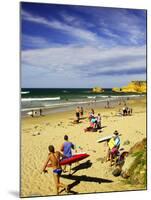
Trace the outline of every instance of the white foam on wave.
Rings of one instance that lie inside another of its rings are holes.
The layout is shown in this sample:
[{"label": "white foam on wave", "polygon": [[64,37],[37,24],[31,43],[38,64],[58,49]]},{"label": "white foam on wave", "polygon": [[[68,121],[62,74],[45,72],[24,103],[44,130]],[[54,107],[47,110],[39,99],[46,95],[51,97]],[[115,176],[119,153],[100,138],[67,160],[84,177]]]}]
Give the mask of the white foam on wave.
[{"label": "white foam on wave", "polygon": [[29,94],[31,92],[27,91],[22,91],[21,94]]},{"label": "white foam on wave", "polygon": [[96,96],[87,96],[88,99],[96,99]]},{"label": "white foam on wave", "polygon": [[52,97],[50,98],[22,98],[21,101],[24,102],[37,101],[51,101],[54,100],[52,101],[56,100],[60,100],[60,97]]},{"label": "white foam on wave", "polygon": [[133,95],[135,94],[131,95],[133,94],[129,95],[116,95],[118,96],[114,95],[111,95],[112,98],[129,98],[127,97],[131,98],[129,97],[135,97],[146,96],[142,94]]},{"label": "white foam on wave", "polygon": [[104,98],[109,98],[109,95],[99,95],[96,97],[98,97],[101,98],[99,97]]}]

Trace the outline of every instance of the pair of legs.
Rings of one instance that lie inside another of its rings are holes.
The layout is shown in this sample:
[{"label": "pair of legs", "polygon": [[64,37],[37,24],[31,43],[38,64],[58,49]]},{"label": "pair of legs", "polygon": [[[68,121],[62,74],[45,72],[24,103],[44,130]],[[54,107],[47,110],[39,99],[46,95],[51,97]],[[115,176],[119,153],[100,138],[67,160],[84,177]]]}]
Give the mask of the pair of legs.
[{"label": "pair of legs", "polygon": [[[63,168],[63,172],[67,172],[66,169],[67,165],[66,164]],[[70,175],[71,173],[71,163],[69,166],[69,170],[68,171]]]},{"label": "pair of legs", "polygon": [[60,182],[60,175],[62,174],[53,173],[53,175],[55,183],[56,190],[56,194],[59,195],[59,188],[61,188],[65,189],[66,192],[68,192],[68,186]]},{"label": "pair of legs", "polygon": [[110,148],[108,148],[107,153],[106,161],[109,161],[110,159]]},{"label": "pair of legs", "polygon": [[106,161],[110,161],[110,165],[112,166],[114,157],[116,156],[116,152],[114,153],[113,154],[109,148],[108,148]]}]

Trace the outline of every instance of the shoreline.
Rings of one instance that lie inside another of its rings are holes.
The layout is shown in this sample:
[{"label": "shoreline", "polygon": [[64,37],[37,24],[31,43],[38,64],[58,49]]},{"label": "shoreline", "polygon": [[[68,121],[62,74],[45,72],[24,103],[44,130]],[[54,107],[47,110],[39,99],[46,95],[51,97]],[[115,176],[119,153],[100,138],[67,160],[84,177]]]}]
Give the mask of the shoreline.
[{"label": "shoreline", "polygon": [[21,109],[21,117],[25,118],[27,117],[31,117],[27,113],[33,110],[37,112],[37,116],[39,116],[39,110],[41,109],[44,115],[59,113],[59,112],[74,111],[78,105],[80,108],[81,106],[85,109],[92,108],[90,107],[99,108],[105,108],[106,105],[107,107],[107,101],[109,101],[111,107],[113,107],[117,106],[120,101],[122,105],[122,102],[127,102],[131,100],[143,99],[145,98],[146,100],[146,96],[137,96],[133,97],[124,97],[114,98],[110,98],[103,100],[97,101],[93,100],[88,102],[80,102],[82,103],[75,102],[74,104],[70,105],[61,106],[51,107],[46,107],[32,108],[28,108],[28,110],[27,111],[23,110],[23,112]]}]

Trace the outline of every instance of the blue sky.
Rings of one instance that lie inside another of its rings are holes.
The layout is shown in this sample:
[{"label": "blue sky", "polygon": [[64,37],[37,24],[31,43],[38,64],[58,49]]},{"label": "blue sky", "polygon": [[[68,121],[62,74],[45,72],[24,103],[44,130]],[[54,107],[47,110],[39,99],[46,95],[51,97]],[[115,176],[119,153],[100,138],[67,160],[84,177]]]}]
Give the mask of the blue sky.
[{"label": "blue sky", "polygon": [[81,87],[82,88],[87,87],[100,86],[104,88],[115,87],[120,87],[125,85],[132,80],[146,80],[146,12],[142,10],[94,7],[49,4],[29,3],[21,3],[21,87],[27,87],[58,88],[62,87],[71,88]]}]

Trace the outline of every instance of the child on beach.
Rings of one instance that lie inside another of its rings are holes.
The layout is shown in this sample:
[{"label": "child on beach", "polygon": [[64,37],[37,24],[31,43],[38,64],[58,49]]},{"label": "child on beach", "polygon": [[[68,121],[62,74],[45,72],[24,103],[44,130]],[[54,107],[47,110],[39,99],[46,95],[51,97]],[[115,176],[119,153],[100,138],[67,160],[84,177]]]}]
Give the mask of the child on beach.
[{"label": "child on beach", "polygon": [[49,162],[51,162],[53,170],[53,175],[55,183],[56,190],[56,194],[59,195],[59,188],[64,188],[67,193],[68,191],[68,186],[67,186],[60,182],[60,176],[62,172],[62,169],[59,162],[60,161],[60,157],[65,157],[58,151],[55,152],[54,146],[52,145],[51,144],[48,148],[49,152],[48,157],[45,163],[42,171],[44,172],[44,173],[48,171],[46,169]]}]

